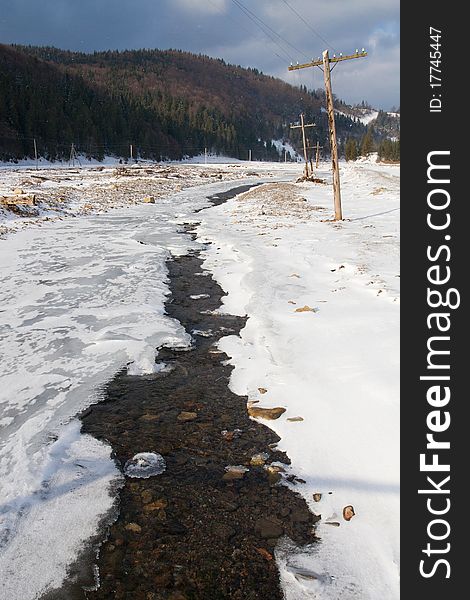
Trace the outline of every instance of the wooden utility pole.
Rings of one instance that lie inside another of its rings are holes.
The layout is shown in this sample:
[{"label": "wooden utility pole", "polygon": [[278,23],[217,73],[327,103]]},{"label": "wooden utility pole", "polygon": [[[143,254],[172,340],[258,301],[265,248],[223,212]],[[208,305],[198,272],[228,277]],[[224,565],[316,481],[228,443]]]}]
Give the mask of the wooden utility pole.
[{"label": "wooden utility pole", "polygon": [[249,160],[251,163],[252,159],[252,151],[250,148],[249,153]]},{"label": "wooden utility pole", "polygon": [[305,124],[304,117],[303,113],[301,113],[300,118],[300,125],[291,125],[290,128],[293,129],[302,128],[303,149],[304,153],[305,167],[304,171],[305,173],[305,177],[308,178],[309,176],[309,163],[308,158],[307,145],[305,129],[308,127],[314,127],[316,124]]},{"label": "wooden utility pole", "polygon": [[316,169],[318,169],[319,165],[320,149],[321,149],[324,147],[319,145],[319,141],[317,141],[316,148]]},{"label": "wooden utility pole", "polygon": [[335,220],[343,220],[341,203],[340,180],[336,132],[335,121],[333,99],[331,83],[331,77],[330,62],[328,50],[323,51],[323,65],[326,100],[327,105],[330,140],[330,146],[332,162],[333,176],[334,209],[335,213]]},{"label": "wooden utility pole", "polygon": [[331,71],[330,64],[352,59],[365,57],[367,54],[363,48],[360,54],[357,49],[355,54],[344,56],[341,54],[337,57],[330,58],[327,49],[323,53],[323,58],[309,63],[293,65],[289,66],[289,71],[318,66],[323,69],[328,117],[330,140],[333,174],[333,186],[334,198],[335,220],[342,220],[342,215],[339,168],[337,146],[333,99],[331,84]]},{"label": "wooden utility pole", "polygon": [[35,137],[33,141],[34,143],[34,151],[35,155],[36,171],[38,168],[38,159],[37,146]]},{"label": "wooden utility pole", "polygon": [[77,160],[80,166],[81,166],[81,163],[77,153],[75,149],[74,143],[71,144],[71,148],[69,164],[72,163],[73,168],[75,165],[75,159]]},{"label": "wooden utility pole", "polygon": [[133,160],[133,146],[134,145],[130,144],[130,160],[131,164]]}]

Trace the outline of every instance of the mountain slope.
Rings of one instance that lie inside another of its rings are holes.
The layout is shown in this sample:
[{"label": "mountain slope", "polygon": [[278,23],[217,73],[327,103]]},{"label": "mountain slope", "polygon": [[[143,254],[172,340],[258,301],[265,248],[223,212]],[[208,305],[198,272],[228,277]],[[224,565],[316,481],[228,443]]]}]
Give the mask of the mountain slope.
[{"label": "mountain slope", "polygon": [[[289,139],[298,146],[300,139],[298,133],[289,129],[290,122],[298,120],[300,111],[317,124],[312,139],[328,146],[326,116],[322,110],[323,94],[292,86],[255,70],[229,65],[223,61],[176,50],[162,51],[158,50],[110,51],[88,54],[65,51],[53,48],[0,46],[0,158],[15,158],[33,155],[33,137],[41,154],[53,158],[67,156],[73,142],[77,151],[99,158],[106,154],[128,156],[131,143],[142,158],[179,158],[200,153],[204,148],[239,158],[246,158],[250,149],[254,159],[278,159],[279,154],[272,140]],[[351,137],[361,138],[366,129],[362,123],[345,114],[337,116],[337,127],[340,143]]]}]

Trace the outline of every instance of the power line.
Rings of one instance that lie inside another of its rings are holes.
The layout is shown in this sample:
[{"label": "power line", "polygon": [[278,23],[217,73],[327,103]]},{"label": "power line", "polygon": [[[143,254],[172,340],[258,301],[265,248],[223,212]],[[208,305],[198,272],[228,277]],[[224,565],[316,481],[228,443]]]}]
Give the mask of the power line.
[{"label": "power line", "polygon": [[[265,27],[286,44],[292,49],[296,52],[301,54],[306,57],[307,55],[301,50],[296,47],[280,34],[272,28],[252,11],[246,7],[245,7],[253,16],[255,18],[262,23]],[[238,4],[242,5],[241,0],[235,0]]]},{"label": "power line", "polygon": [[287,54],[292,61],[292,57],[286,49],[279,43],[278,39],[297,53],[307,57],[307,55],[292,44],[277,32],[258,16],[244,5],[240,0],[231,0],[253,23],[281,49],[283,53]]},{"label": "power line", "polygon": [[254,23],[256,27],[261,30],[268,39],[281,51],[284,56],[288,57],[288,61],[292,61],[292,55],[287,51],[285,49],[272,34],[271,35],[268,29],[257,21],[255,17],[250,14],[250,11],[236,0],[231,1]]},{"label": "power line", "polygon": [[317,37],[333,50],[338,53],[338,50],[317,32],[305,18],[293,7],[286,1],[288,0],[282,0],[287,7],[314,33]]},{"label": "power line", "polygon": [[[223,16],[228,17],[231,21],[241,28],[247,33],[251,36],[252,34],[239,20],[234,18],[229,14]],[[284,56],[280,56],[277,52],[273,51],[274,55],[283,61],[287,60],[285,59],[291,60],[291,58],[288,54],[283,51]],[[278,44],[269,36],[269,40],[276,48],[280,48],[279,44]],[[220,8],[212,2],[212,0],[207,0],[210,4],[216,8]],[[262,32],[267,36],[266,32]],[[247,17],[247,14],[245,13]]]}]

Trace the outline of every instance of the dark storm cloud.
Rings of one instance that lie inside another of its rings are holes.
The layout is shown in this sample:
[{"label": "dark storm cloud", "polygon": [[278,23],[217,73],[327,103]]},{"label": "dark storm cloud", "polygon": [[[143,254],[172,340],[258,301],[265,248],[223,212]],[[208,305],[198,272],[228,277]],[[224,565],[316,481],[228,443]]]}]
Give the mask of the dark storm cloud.
[{"label": "dark storm cloud", "polygon": [[377,107],[388,108],[399,103],[399,0],[288,0],[289,4],[303,16],[318,34],[309,29],[289,8],[283,0],[241,0],[244,4],[297,49],[275,37],[277,45],[265,34],[230,0],[0,0],[0,41],[4,43],[47,45],[82,51],[135,48],[178,48],[224,58],[229,62],[254,67],[296,84],[318,87],[322,85],[321,73],[317,68],[288,74],[287,66],[290,61],[300,61],[320,55],[327,42],[331,52],[340,51],[346,54],[364,46],[369,52],[368,58],[351,61],[337,68],[334,73],[334,92],[351,103],[366,99]]}]

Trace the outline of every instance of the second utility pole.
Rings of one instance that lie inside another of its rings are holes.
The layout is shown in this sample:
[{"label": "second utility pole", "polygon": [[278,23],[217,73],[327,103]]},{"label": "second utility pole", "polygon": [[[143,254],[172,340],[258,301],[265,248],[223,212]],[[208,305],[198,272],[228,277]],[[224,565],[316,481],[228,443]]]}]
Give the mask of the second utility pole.
[{"label": "second utility pole", "polygon": [[323,53],[323,59],[313,60],[310,63],[293,65],[289,66],[289,71],[318,66],[323,66],[324,77],[326,98],[328,117],[333,174],[334,207],[335,211],[335,220],[342,220],[342,215],[339,168],[336,135],[333,100],[333,96],[331,86],[331,73],[330,64],[367,56],[367,54],[363,48],[360,54],[357,49],[355,54],[344,56],[341,54],[337,57],[330,58],[327,49]]},{"label": "second utility pole", "polygon": [[307,143],[306,139],[305,128],[310,127],[314,127],[316,124],[309,124],[305,125],[304,120],[304,116],[302,112],[300,116],[301,124],[299,125],[291,125],[291,129],[295,129],[300,128],[302,129],[302,133],[303,145],[305,165],[305,177],[308,178],[309,176],[309,168],[307,148]]},{"label": "second utility pole", "polygon": [[319,141],[317,141],[316,148],[316,169],[318,169],[319,165],[320,149],[321,149],[324,147],[319,145]]}]

